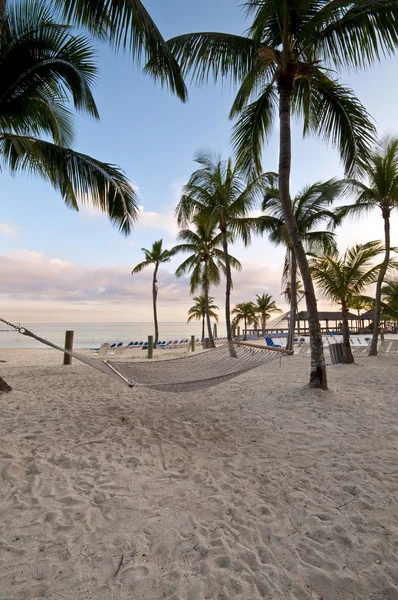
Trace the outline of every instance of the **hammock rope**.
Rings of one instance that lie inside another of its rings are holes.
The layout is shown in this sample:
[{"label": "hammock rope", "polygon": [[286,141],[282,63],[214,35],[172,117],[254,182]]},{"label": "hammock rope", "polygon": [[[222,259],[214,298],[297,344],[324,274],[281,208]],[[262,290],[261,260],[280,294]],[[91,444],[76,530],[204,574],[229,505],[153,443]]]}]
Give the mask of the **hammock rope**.
[{"label": "hammock rope", "polygon": [[146,387],[161,391],[182,392],[206,388],[228,380],[257,367],[291,354],[287,349],[277,348],[246,342],[227,342],[216,348],[188,356],[165,360],[141,361],[99,360],[68,350],[38,336],[26,328],[17,326],[1,318],[0,321],[15,329],[20,333],[71,356],[93,368],[117,379],[130,387]]}]

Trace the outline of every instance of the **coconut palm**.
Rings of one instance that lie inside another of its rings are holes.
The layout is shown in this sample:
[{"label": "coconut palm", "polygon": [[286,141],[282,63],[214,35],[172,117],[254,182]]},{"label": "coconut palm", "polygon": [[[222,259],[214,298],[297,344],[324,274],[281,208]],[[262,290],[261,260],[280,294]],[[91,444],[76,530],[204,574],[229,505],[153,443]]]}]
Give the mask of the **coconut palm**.
[{"label": "coconut palm", "polygon": [[[221,232],[216,233],[213,224],[197,215],[194,219],[193,223],[195,227],[195,231],[191,229],[185,229],[180,232],[177,239],[185,243],[174,246],[174,253],[185,252],[191,253],[189,257],[179,266],[175,273],[178,278],[190,272],[190,291],[192,295],[198,288],[202,289],[206,302],[208,302],[209,296],[209,290],[211,285],[219,285],[221,273],[226,274],[225,254],[222,248],[223,240]],[[214,341],[210,318],[210,307],[206,314],[208,333],[211,347],[214,347]],[[241,265],[239,261],[228,253],[229,266],[241,271]],[[230,242],[233,236],[227,232],[227,238]]]},{"label": "coconut palm", "polygon": [[[337,179],[332,179],[305,186],[295,197],[292,201],[292,209],[299,235],[307,252],[336,250],[336,235],[330,230],[340,222],[331,206],[343,189],[345,184]],[[286,250],[282,281],[286,287],[289,283],[290,305],[289,330],[287,344],[287,348],[292,350],[293,346],[296,316],[297,312],[297,262],[290,236],[285,225],[279,190],[277,184],[279,176],[275,173],[267,173],[268,184],[262,205],[266,218],[263,222],[264,229],[268,232],[270,241],[276,245],[284,245]],[[326,223],[328,228],[323,230],[318,228]]]},{"label": "coconut palm", "polygon": [[252,232],[260,228],[259,219],[250,216],[250,212],[259,203],[264,184],[262,175],[247,185],[240,169],[232,163],[231,159],[224,161],[208,152],[199,152],[194,159],[201,166],[191,176],[184,188],[182,197],[176,209],[176,214],[179,225],[184,227],[188,225],[196,215],[200,215],[206,220],[219,228],[221,235],[225,263],[226,289],[225,311],[227,335],[228,340],[232,341],[232,335],[230,315],[230,297],[232,282],[230,257],[228,247],[229,242],[238,239],[242,239],[245,245],[250,245]]},{"label": "coconut palm", "polygon": [[157,275],[160,264],[169,262],[174,254],[174,249],[168,250],[163,248],[163,240],[161,239],[154,242],[151,249],[142,248],[145,258],[146,259],[134,267],[132,274],[140,273],[146,267],[153,265],[154,269],[152,283],[152,290],[153,310],[155,334],[154,346],[155,348],[159,340],[159,333],[157,313],[157,298],[158,294]]},{"label": "coconut palm", "polygon": [[398,43],[398,3],[394,0],[309,0],[247,0],[245,4],[248,15],[254,15],[247,37],[222,33],[192,33],[176,37],[168,42],[185,73],[191,70],[196,81],[205,82],[211,73],[216,80],[223,77],[241,85],[231,110],[231,117],[239,116],[232,137],[239,163],[249,172],[261,172],[261,148],[272,129],[277,111],[279,115],[279,187],[284,218],[301,273],[305,290],[311,338],[311,366],[310,387],[327,388],[325,363],[315,293],[304,248],[295,221],[290,198],[291,144],[291,115],[303,117],[303,134],[316,133],[337,146],[347,172],[351,173],[365,161],[375,130],[366,111],[353,92],[331,76],[334,70],[342,68],[361,68],[379,60],[380,56],[393,54]]},{"label": "coconut palm", "polygon": [[103,212],[126,234],[130,233],[132,224],[138,215],[137,197],[125,174],[117,167],[100,161],[71,149],[70,145],[73,141],[73,116],[71,107],[99,119],[97,108],[91,91],[96,75],[96,68],[93,62],[93,51],[86,38],[80,35],[72,35],[68,28],[55,22],[44,0],[27,0],[10,4],[2,19],[0,59],[0,153],[2,165],[14,175],[22,171],[39,175],[51,183],[61,194],[67,207],[78,210],[80,204],[91,203]]},{"label": "coconut palm", "polygon": [[377,208],[381,211],[384,223],[384,236],[385,252],[384,259],[381,264],[376,286],[375,299],[375,315],[373,332],[369,355],[377,355],[377,348],[380,325],[382,287],[389,263],[391,250],[390,231],[390,218],[392,211],[398,209],[398,136],[382,139],[373,151],[365,168],[364,175],[361,179],[348,179],[348,191],[356,194],[356,201],[351,205],[340,208],[340,216],[352,215],[357,216],[368,214],[372,209]]},{"label": "coconut palm", "polygon": [[392,318],[396,321],[398,320],[398,278],[394,279],[390,279],[386,280],[385,284],[382,289],[382,296],[384,304],[386,308],[386,312],[388,312]]},{"label": "coconut palm", "polygon": [[374,260],[384,251],[383,244],[377,240],[363,245],[358,244],[347,249],[341,257],[336,250],[327,253],[314,256],[310,262],[311,273],[318,287],[325,297],[341,306],[344,349],[343,350],[344,362],[349,363],[354,362],[350,344],[349,331],[348,311],[355,297],[363,294],[365,288],[376,281],[380,265],[374,264]]},{"label": "coconut palm", "polygon": [[234,315],[232,324],[235,329],[241,320],[245,321],[244,322],[244,340],[248,339],[247,338],[247,330],[248,326],[253,325],[256,329],[258,326],[258,320],[256,307],[253,302],[242,302],[244,303],[237,304],[230,314]]},{"label": "coconut palm", "polygon": [[[90,33],[101,40],[108,40],[114,49],[128,49],[133,59],[139,61],[143,55],[149,61],[145,70],[156,79],[167,86],[183,100],[187,98],[186,89],[178,65],[169,48],[165,42],[154,22],[140,0],[52,0],[46,4],[64,22],[88,29]],[[13,8],[14,3],[6,0],[0,0],[0,34],[2,25],[2,17],[8,7]]]},{"label": "coconut palm", "polygon": [[262,332],[265,336],[265,331],[267,320],[271,317],[272,313],[279,313],[283,312],[276,306],[275,302],[270,294],[263,293],[261,296],[257,294],[256,296],[255,311],[259,315],[261,322]]},{"label": "coconut palm", "polygon": [[189,309],[188,314],[188,318],[187,323],[188,323],[194,320],[198,321],[202,320],[202,342],[205,336],[205,321],[207,314],[217,322],[219,319],[217,313],[214,311],[219,310],[218,306],[212,304],[214,300],[214,297],[210,297],[206,298],[204,294],[200,294],[199,296],[193,298],[195,304]]}]

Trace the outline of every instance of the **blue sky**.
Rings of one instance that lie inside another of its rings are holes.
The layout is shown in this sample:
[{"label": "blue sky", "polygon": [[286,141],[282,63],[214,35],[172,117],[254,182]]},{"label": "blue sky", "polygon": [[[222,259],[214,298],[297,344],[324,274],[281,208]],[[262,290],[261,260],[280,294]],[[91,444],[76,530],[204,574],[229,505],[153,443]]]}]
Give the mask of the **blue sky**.
[{"label": "blue sky", "polygon": [[[195,167],[191,157],[198,149],[209,147],[227,156],[230,152],[229,140],[231,123],[227,118],[234,91],[226,85],[189,86],[189,102],[184,104],[156,84],[125,56],[113,53],[107,46],[98,47],[99,80],[94,91],[102,121],[95,122],[86,117],[78,116],[75,148],[102,160],[120,165],[137,188],[143,209],[141,218],[133,234],[127,239],[121,236],[105,218],[88,209],[76,213],[66,209],[57,193],[42,180],[22,175],[14,179],[1,172],[2,194],[0,221],[0,257],[2,273],[1,300],[3,314],[19,321],[105,320],[116,321],[151,319],[149,273],[131,277],[131,268],[142,259],[141,246],[150,247],[153,241],[160,238],[170,245],[175,241],[176,229],[173,212],[183,184]],[[165,38],[190,31],[207,30],[242,33],[246,27],[238,0],[145,0],[145,4]],[[351,86],[374,118],[381,134],[398,130],[396,113],[397,81],[397,59],[390,59],[366,71],[358,73],[341,73],[342,81]],[[283,251],[272,248],[266,240],[258,239],[248,251],[238,243],[233,252],[243,263],[244,270],[236,279],[233,302],[253,299],[255,293],[270,292],[279,298]],[[342,174],[336,152],[314,137],[302,141],[300,125],[293,127],[292,194],[306,183]],[[175,282],[172,274],[178,264],[175,260],[160,272],[160,316],[165,320],[184,321],[190,300],[185,281]],[[381,218],[376,214],[367,219],[346,224],[339,233],[340,246],[382,237]],[[276,170],[278,147],[276,130],[263,155],[264,170]],[[221,306],[223,293],[221,288],[213,291]],[[396,218],[393,224],[393,241],[398,244]]]}]

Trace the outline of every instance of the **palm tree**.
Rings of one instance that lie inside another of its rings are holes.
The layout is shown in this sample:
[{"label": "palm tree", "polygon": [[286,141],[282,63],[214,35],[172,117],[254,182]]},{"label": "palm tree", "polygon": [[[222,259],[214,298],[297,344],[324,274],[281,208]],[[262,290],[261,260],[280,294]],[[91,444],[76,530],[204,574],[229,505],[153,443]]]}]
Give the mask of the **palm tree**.
[{"label": "palm tree", "polygon": [[[149,61],[145,70],[162,83],[166,85],[184,102],[187,97],[186,89],[177,63],[175,59],[149,14],[140,0],[53,0],[47,4],[62,21],[78,27],[84,27],[97,38],[101,40],[107,39],[114,49],[129,49],[133,60],[139,61],[143,55]],[[3,16],[9,5],[13,8],[14,2],[7,3],[7,0],[0,0],[0,38]],[[29,2],[31,9],[35,2]]]},{"label": "palm tree", "polygon": [[[220,281],[220,273],[226,274],[225,256],[222,247],[223,240],[221,232],[216,234],[213,224],[197,215],[193,221],[197,231],[186,229],[180,231],[177,240],[186,242],[173,247],[174,253],[181,252],[188,252],[192,254],[179,266],[175,273],[178,278],[190,272],[190,293],[193,294],[199,288],[203,289],[203,294],[207,303],[209,302],[209,290],[211,285],[219,285]],[[206,313],[208,332],[211,347],[214,347],[214,341],[210,318],[210,306]],[[229,263],[231,267],[241,270],[241,264],[236,258],[228,254]],[[226,237],[231,241],[232,236],[229,232]]]},{"label": "palm tree", "polygon": [[179,226],[186,227],[197,214],[220,229],[225,264],[226,290],[225,311],[227,335],[228,340],[232,342],[232,335],[230,315],[230,296],[232,283],[231,268],[231,262],[228,247],[229,241],[240,238],[246,246],[251,243],[251,235],[254,230],[260,230],[259,219],[249,216],[251,210],[259,203],[263,186],[263,176],[259,177],[247,184],[240,169],[232,164],[232,160],[222,161],[220,157],[212,155],[208,152],[199,152],[194,159],[201,167],[193,173],[184,188],[182,197],[176,209],[176,214]]},{"label": "palm tree", "polygon": [[382,295],[384,307],[385,311],[390,318],[393,318],[396,323],[398,319],[398,279],[390,279],[386,280],[385,284],[382,289]]},{"label": "palm tree", "polygon": [[[305,186],[295,197],[292,201],[292,210],[300,238],[307,252],[336,250],[335,234],[329,229],[339,223],[335,213],[330,207],[333,202],[344,188],[343,182],[336,179],[332,179]],[[289,283],[290,303],[290,313],[287,346],[289,350],[293,349],[294,336],[297,308],[297,262],[292,242],[285,224],[279,189],[277,185],[278,177],[277,173],[267,173],[268,184],[262,205],[266,217],[263,222],[264,228],[269,234],[270,241],[276,245],[284,245],[286,250],[282,281],[285,286]],[[317,229],[327,221],[328,229],[324,230]]]},{"label": "palm tree", "polygon": [[154,242],[151,249],[142,248],[145,258],[146,259],[134,267],[132,274],[140,273],[145,268],[151,265],[154,265],[154,269],[152,283],[152,289],[153,309],[155,333],[154,347],[156,347],[159,340],[159,334],[157,312],[157,297],[158,293],[157,276],[159,267],[161,263],[169,262],[174,254],[174,249],[168,250],[163,248],[163,240],[161,239]]},{"label": "palm tree", "polygon": [[361,295],[366,287],[376,281],[379,265],[372,264],[375,258],[385,250],[380,241],[373,241],[363,245],[359,244],[347,249],[343,255],[339,256],[337,251],[332,251],[314,257],[310,262],[311,272],[314,280],[325,297],[341,306],[344,348],[343,352],[344,362],[349,363],[354,362],[350,344],[349,331],[348,311],[354,297]]},{"label": "palm tree", "polygon": [[[111,221],[125,234],[129,234],[133,223],[138,217],[138,199],[126,176],[118,167],[101,162],[91,157],[72,150],[69,145],[73,142],[73,115],[70,106],[95,118],[99,117],[91,89],[95,80],[96,70],[93,60],[93,52],[85,37],[71,34],[69,28],[55,22],[45,0],[27,0],[11,4],[3,16],[1,32],[0,71],[0,154],[3,165],[16,175],[21,170],[39,175],[51,183],[61,194],[67,207],[78,210],[80,205],[89,202],[108,215]],[[43,134],[47,139],[39,139]]]},{"label": "palm tree", "polygon": [[262,334],[265,335],[265,330],[267,321],[270,317],[273,312],[281,313],[283,311],[276,306],[275,302],[270,294],[263,293],[261,296],[257,294],[256,297],[255,311],[259,316],[261,320]]},{"label": "palm tree", "polygon": [[204,294],[200,294],[199,296],[193,298],[195,304],[189,309],[188,314],[188,318],[187,323],[188,323],[194,320],[198,321],[202,320],[202,342],[205,336],[205,319],[207,315],[213,318],[218,323],[218,314],[214,311],[219,310],[218,306],[212,304],[214,300],[214,297],[210,297],[206,298]]},{"label": "palm tree", "polygon": [[[389,263],[391,250],[390,231],[390,217],[393,210],[398,208],[398,136],[384,138],[380,141],[372,153],[364,171],[365,177],[361,179],[348,179],[348,191],[356,193],[356,201],[351,205],[340,208],[341,217],[348,215],[360,215],[367,214],[374,208],[380,208],[384,223],[384,236],[385,252],[384,259],[381,264],[376,286],[375,299],[375,315],[373,332],[369,355],[377,356],[377,349],[382,303],[381,299],[382,293],[382,287]],[[368,179],[368,184],[364,183],[364,179]]]},{"label": "palm tree", "polygon": [[235,315],[232,324],[234,328],[238,326],[239,323],[242,319],[244,322],[244,340],[248,339],[247,338],[247,330],[248,326],[252,325],[257,328],[258,326],[257,310],[255,304],[251,302],[244,302],[237,305],[232,311],[232,315]]},{"label": "palm tree", "polygon": [[232,137],[239,163],[249,172],[261,172],[261,146],[271,132],[277,110],[279,115],[279,187],[284,219],[302,277],[306,295],[311,341],[311,365],[310,386],[327,389],[327,380],[316,298],[306,255],[295,221],[290,198],[291,144],[291,114],[304,118],[303,135],[313,132],[337,145],[347,173],[351,173],[365,161],[375,130],[366,111],[353,92],[331,76],[334,71],[343,68],[361,68],[379,60],[380,56],[393,54],[398,43],[398,2],[373,0],[246,0],[247,15],[255,15],[247,37],[222,33],[192,33],[176,37],[168,42],[185,73],[191,69],[195,80],[204,83],[212,72],[216,80],[223,76],[241,84],[231,111],[231,117],[239,115]]}]

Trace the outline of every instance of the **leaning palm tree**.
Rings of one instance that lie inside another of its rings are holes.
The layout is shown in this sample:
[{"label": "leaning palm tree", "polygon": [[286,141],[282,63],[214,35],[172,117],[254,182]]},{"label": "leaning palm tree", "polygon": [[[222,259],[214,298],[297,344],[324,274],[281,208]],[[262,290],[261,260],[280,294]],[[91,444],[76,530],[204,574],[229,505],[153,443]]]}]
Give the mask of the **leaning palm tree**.
[{"label": "leaning palm tree", "polygon": [[154,346],[155,348],[159,340],[159,333],[157,311],[157,299],[158,293],[157,276],[159,267],[161,263],[169,262],[174,254],[174,249],[168,250],[163,248],[163,240],[161,239],[154,242],[151,249],[142,248],[145,258],[146,259],[134,267],[132,274],[140,273],[146,267],[153,265],[154,269],[152,281],[152,290],[153,310],[155,334]]},{"label": "leaning palm tree", "polygon": [[261,296],[257,294],[256,296],[255,311],[260,316],[262,330],[262,334],[265,335],[265,330],[267,321],[273,313],[279,313],[283,312],[276,306],[275,302],[270,294],[263,293]]},{"label": "leaning palm tree", "polygon": [[[60,20],[80,28],[84,27],[99,40],[108,40],[113,49],[126,49],[130,51],[133,60],[139,61],[143,55],[149,61],[146,69],[153,77],[169,87],[183,102],[187,97],[186,89],[177,63],[156,25],[140,0],[50,0],[47,5]],[[0,0],[0,36],[1,38],[2,18],[9,6],[13,10],[14,2],[5,0]],[[31,8],[35,2],[30,2]]]},{"label": "leaning palm tree", "polygon": [[246,340],[247,338],[247,330],[248,326],[253,325],[256,329],[258,326],[258,320],[256,307],[253,302],[242,302],[244,303],[237,304],[230,314],[234,315],[232,324],[235,329],[241,320],[245,321],[244,322],[244,335],[243,339]]},{"label": "leaning palm tree", "polygon": [[[211,222],[204,219],[198,214],[194,219],[195,230],[189,229],[185,229],[180,232],[177,239],[184,242],[173,247],[174,253],[189,252],[190,256],[179,266],[175,273],[178,278],[190,272],[190,291],[192,295],[199,288],[201,288],[207,304],[209,304],[209,290],[211,285],[219,285],[221,273],[226,274],[225,254],[222,248],[223,243],[222,232],[216,233],[214,226]],[[208,332],[211,347],[214,347],[214,341],[210,318],[210,307],[206,312],[206,316]],[[228,253],[229,266],[241,271],[241,265],[239,261]],[[232,236],[229,232],[226,237],[231,241]]]},{"label": "leaning palm tree", "polygon": [[100,118],[91,90],[96,77],[96,68],[93,62],[93,51],[84,36],[71,34],[69,28],[58,24],[53,18],[45,0],[26,0],[10,3],[2,18],[0,60],[0,157],[2,163],[13,175],[23,171],[41,176],[60,192],[67,207],[77,210],[81,204],[90,203],[103,211],[124,234],[130,233],[132,224],[138,215],[138,200],[133,188],[124,174],[118,167],[104,163],[71,149],[74,131],[72,107],[95,118]]},{"label": "leaning palm tree", "polygon": [[[305,186],[295,197],[292,201],[292,209],[299,235],[307,252],[336,250],[336,235],[330,230],[340,222],[331,206],[344,188],[344,183],[336,179],[332,179]],[[264,229],[269,233],[269,239],[273,244],[285,246],[286,250],[282,281],[285,287],[288,286],[290,297],[290,312],[287,348],[293,350],[294,335],[297,309],[297,262],[292,242],[285,224],[279,189],[277,185],[278,177],[277,173],[267,173],[268,184],[262,205],[266,217],[263,222]],[[318,228],[326,223],[328,228],[323,230]]]},{"label": "leaning palm tree", "polygon": [[182,197],[176,209],[176,214],[179,225],[187,226],[195,216],[199,215],[220,230],[224,255],[226,280],[225,309],[227,339],[232,342],[232,333],[230,315],[230,298],[232,282],[231,263],[228,247],[230,241],[241,239],[245,245],[250,245],[252,232],[260,230],[259,219],[250,216],[250,212],[260,201],[264,183],[262,175],[255,179],[249,184],[247,184],[240,169],[232,163],[231,159],[224,161],[208,152],[199,152],[194,159],[201,166],[191,176],[184,188]]},{"label": "leaning palm tree", "polygon": [[365,169],[364,178],[348,180],[348,191],[356,194],[356,201],[351,205],[340,208],[340,216],[368,214],[374,208],[380,209],[384,222],[384,236],[385,252],[384,259],[381,265],[376,285],[375,300],[375,315],[373,332],[369,355],[377,355],[377,349],[382,303],[382,287],[389,263],[391,250],[390,231],[390,218],[392,211],[398,209],[398,136],[382,139],[372,153]]},{"label": "leaning palm tree", "polygon": [[345,253],[340,257],[337,251],[315,255],[310,262],[311,273],[318,287],[325,297],[341,306],[343,337],[344,346],[343,351],[344,362],[349,363],[354,362],[350,344],[349,330],[348,311],[354,297],[362,295],[366,287],[376,281],[380,265],[374,264],[374,260],[384,251],[383,244],[377,240],[363,245],[359,244],[347,249]]},{"label": "leaning palm tree", "polygon": [[205,336],[205,320],[208,314],[212,318],[217,322],[219,321],[218,315],[215,311],[220,309],[214,303],[213,305],[214,297],[210,297],[206,298],[204,294],[200,294],[199,296],[193,298],[195,303],[188,311],[188,316],[187,323],[195,320],[198,321],[202,321],[202,342]]},{"label": "leaning palm tree", "polygon": [[291,144],[291,115],[303,117],[303,134],[314,133],[336,144],[347,172],[353,173],[367,155],[375,130],[366,111],[353,92],[331,76],[334,71],[343,68],[361,68],[377,61],[381,56],[393,54],[398,44],[398,1],[392,0],[246,0],[247,14],[255,16],[246,37],[222,33],[191,33],[174,38],[168,42],[184,72],[192,71],[195,80],[205,82],[211,73],[217,81],[221,76],[241,85],[231,111],[231,117],[240,116],[233,130],[233,141],[240,164],[249,172],[261,172],[261,148],[272,129],[277,111],[279,115],[279,187],[284,218],[301,273],[305,289],[311,340],[311,365],[310,386],[327,389],[327,379],[316,299],[306,255],[295,221],[290,198]]}]

